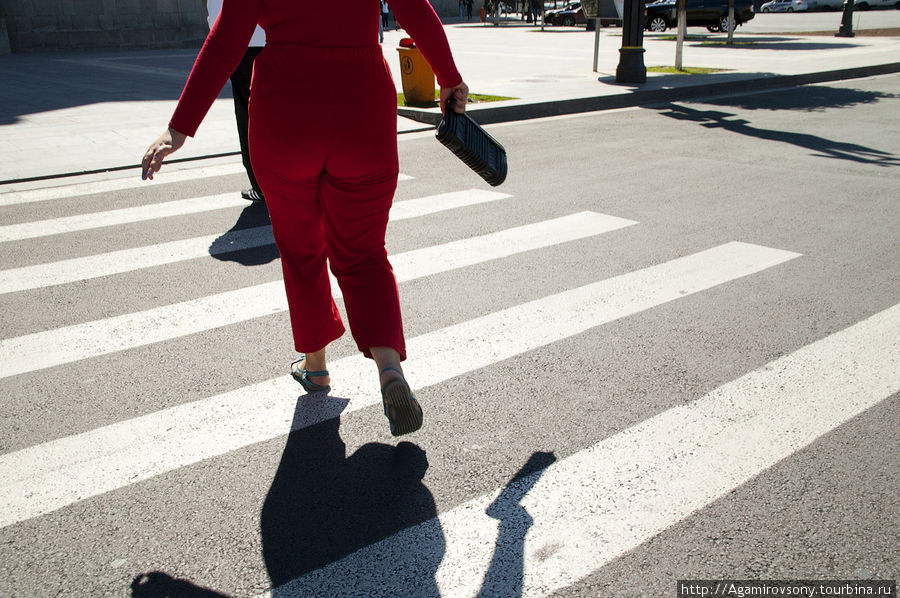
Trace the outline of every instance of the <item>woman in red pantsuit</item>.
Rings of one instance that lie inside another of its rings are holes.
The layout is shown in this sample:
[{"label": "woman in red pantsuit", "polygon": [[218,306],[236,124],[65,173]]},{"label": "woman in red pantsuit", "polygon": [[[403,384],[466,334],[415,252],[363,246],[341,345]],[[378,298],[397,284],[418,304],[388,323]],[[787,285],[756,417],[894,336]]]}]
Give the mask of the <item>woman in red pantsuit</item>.
[{"label": "woman in red pantsuit", "polygon": [[[166,132],[149,147],[142,161],[142,177],[153,178],[165,157],[179,148],[195,131],[242,55],[257,23],[266,31],[267,45],[255,60],[250,103],[250,150],[252,164],[265,196],[281,258],[295,347],[304,356],[292,365],[292,374],[308,391],[327,390],[330,380],[326,367],[326,345],[342,335],[345,329],[332,297],[326,266],[326,259],[341,288],[352,333],[359,349],[377,364],[385,411],[395,436],[415,431],[422,424],[422,410],[404,378],[400,363],[406,356],[396,280],[385,251],[385,233],[398,174],[395,87],[377,41],[379,3],[374,0],[350,0],[341,5],[341,19],[335,19],[329,4],[280,0],[224,0],[223,8],[199,54]],[[456,111],[464,111],[469,90],[456,69],[442,25],[427,0],[391,0],[390,5],[435,72],[439,84],[442,110],[452,96]]]}]

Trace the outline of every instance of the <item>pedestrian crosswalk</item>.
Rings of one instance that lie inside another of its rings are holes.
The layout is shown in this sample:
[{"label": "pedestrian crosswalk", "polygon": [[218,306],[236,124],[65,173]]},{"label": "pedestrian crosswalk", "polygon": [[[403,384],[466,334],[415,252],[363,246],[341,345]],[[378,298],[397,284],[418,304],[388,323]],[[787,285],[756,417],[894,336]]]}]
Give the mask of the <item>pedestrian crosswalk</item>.
[{"label": "pedestrian crosswalk", "polygon": [[[478,493],[424,521],[409,526],[289,580],[278,578],[265,597],[365,595],[424,596],[545,596],[573,584],[900,390],[900,304],[747,372],[684,405],[672,407],[588,446],[570,446],[566,457],[540,453],[532,469],[488,494]],[[117,493],[155,479],[165,486],[167,475],[289,434],[302,432],[355,412],[380,409],[371,362],[356,354],[331,361],[332,391],[305,399],[290,375],[260,380],[215,395],[176,404],[68,436],[0,445],[0,531],[6,533],[41,517],[66,517],[67,509],[100,500],[116,500]],[[655,263],[647,263],[616,276],[601,276],[515,304],[496,304],[490,312],[408,337],[407,379],[418,389],[436,388],[462,375],[472,375],[540,349],[572,342],[588,331],[748,279],[804,259],[790,247],[769,247],[743,239],[729,239]],[[121,353],[284,312],[287,307],[281,280],[245,285],[183,301],[39,331],[0,339],[0,385],[18,376],[52,374],[54,368],[96,358],[114,359]],[[491,231],[394,253],[391,259],[399,284],[428,280],[476,266],[501,269],[509,258],[525,260],[542,269],[544,252],[638,231],[643,223],[614,214],[565,209],[518,226],[506,226],[504,214],[515,213],[515,194],[469,189],[397,200],[391,213],[392,221],[451,218],[476,205],[497,217]],[[69,259],[0,269],[0,297],[93,280],[115,287],[118,275],[272,245],[271,226],[257,226]],[[235,192],[0,226],[0,242],[7,247],[32,238],[61,243],[73,231],[194,217],[210,211],[234,210],[247,204]],[[38,204],[81,194],[128,189],[130,183],[112,182],[1,195],[0,205]],[[263,567],[257,552],[246,552],[247,567]],[[194,176],[221,176],[234,169],[227,166]],[[431,580],[426,591],[408,584],[423,576]],[[361,583],[379,592],[347,590]],[[67,401],[64,387],[52,400]],[[216,575],[199,581],[214,587]]]},{"label": "pedestrian crosswalk", "polygon": [[[261,226],[252,228],[232,230],[222,235],[211,235],[37,265],[0,271],[0,294],[79,281],[213,255],[219,255],[274,244],[271,226]],[[476,205],[509,197],[502,193],[473,189],[468,191],[448,193],[395,203],[391,213],[392,220],[397,221],[442,211]],[[88,226],[108,226],[111,219],[108,213],[104,215],[91,214],[79,217],[77,225],[67,218],[18,225],[18,233],[8,232],[9,240],[35,237],[61,231],[83,230]],[[211,210],[246,205],[243,199],[234,200],[234,193],[213,197],[213,202],[189,200],[179,205],[191,207],[189,211],[179,212],[164,209],[172,204],[156,204],[142,208],[141,212],[151,218],[180,215],[201,211],[204,206]],[[134,222],[135,212],[129,211],[129,216],[118,219],[117,223]]]},{"label": "pedestrian crosswalk", "polygon": [[[355,579],[367,579],[374,587],[389,588],[388,595],[402,595],[397,578],[434,575],[441,596],[505,595],[511,585],[509,578],[492,579],[491,568],[520,573],[512,585],[520,596],[544,596],[569,585],[659,533],[897,391],[898,343],[900,336],[900,306],[895,306],[843,331],[808,346],[722,386],[688,405],[672,408],[487,495],[480,496],[415,527],[410,528],[267,593],[265,597],[294,598],[317,595],[338,595]],[[437,574],[427,571],[428,555],[402,549],[439,528],[445,540]],[[520,549],[503,553],[510,543],[521,543]],[[516,498],[503,500],[506,493]]]}]

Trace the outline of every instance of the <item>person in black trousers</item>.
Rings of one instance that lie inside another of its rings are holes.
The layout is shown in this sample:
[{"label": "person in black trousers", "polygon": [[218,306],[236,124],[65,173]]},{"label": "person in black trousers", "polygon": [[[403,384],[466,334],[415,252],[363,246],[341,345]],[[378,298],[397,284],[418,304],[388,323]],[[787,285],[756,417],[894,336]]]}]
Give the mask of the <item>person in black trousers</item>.
[{"label": "person in black trousers", "polygon": [[264,201],[264,197],[252,169],[249,152],[248,134],[249,116],[250,85],[252,75],[253,63],[256,57],[262,50],[264,46],[249,46],[246,51],[240,63],[233,73],[230,78],[232,89],[238,133],[241,151],[242,160],[252,187],[241,192],[243,198],[253,201]]},{"label": "person in black trousers", "polygon": [[[253,171],[250,158],[248,136],[250,88],[254,60],[264,47],[265,41],[265,34],[258,26],[241,61],[230,78],[234,103],[236,121],[243,164],[249,179],[251,187],[241,191],[241,197],[253,201],[264,201],[264,196]],[[223,0],[207,0],[208,22],[211,29],[221,9]]]}]

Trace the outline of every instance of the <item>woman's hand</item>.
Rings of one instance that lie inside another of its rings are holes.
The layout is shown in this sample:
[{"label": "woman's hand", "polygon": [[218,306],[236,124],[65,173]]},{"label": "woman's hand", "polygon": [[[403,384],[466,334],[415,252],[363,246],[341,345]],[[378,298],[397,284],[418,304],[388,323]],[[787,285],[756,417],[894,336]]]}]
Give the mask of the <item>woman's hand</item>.
[{"label": "woman's hand", "polygon": [[440,106],[442,114],[444,114],[447,103],[452,97],[455,100],[454,105],[454,111],[461,114],[465,112],[468,99],[469,88],[464,82],[462,82],[454,87],[440,87]]},{"label": "woman's hand", "polygon": [[160,170],[165,157],[179,149],[184,143],[186,139],[185,135],[169,127],[166,132],[150,145],[142,160],[142,179],[153,179],[153,175]]}]

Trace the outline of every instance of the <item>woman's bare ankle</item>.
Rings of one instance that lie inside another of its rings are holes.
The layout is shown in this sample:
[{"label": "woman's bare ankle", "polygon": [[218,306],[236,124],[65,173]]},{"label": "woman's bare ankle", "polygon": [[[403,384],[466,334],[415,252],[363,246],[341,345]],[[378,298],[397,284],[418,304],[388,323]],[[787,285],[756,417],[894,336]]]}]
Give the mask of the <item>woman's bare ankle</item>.
[{"label": "woman's bare ankle", "polygon": [[383,388],[392,381],[403,378],[402,365],[401,367],[400,354],[395,350],[388,347],[372,347],[370,350],[379,372],[379,377],[380,387]]}]

